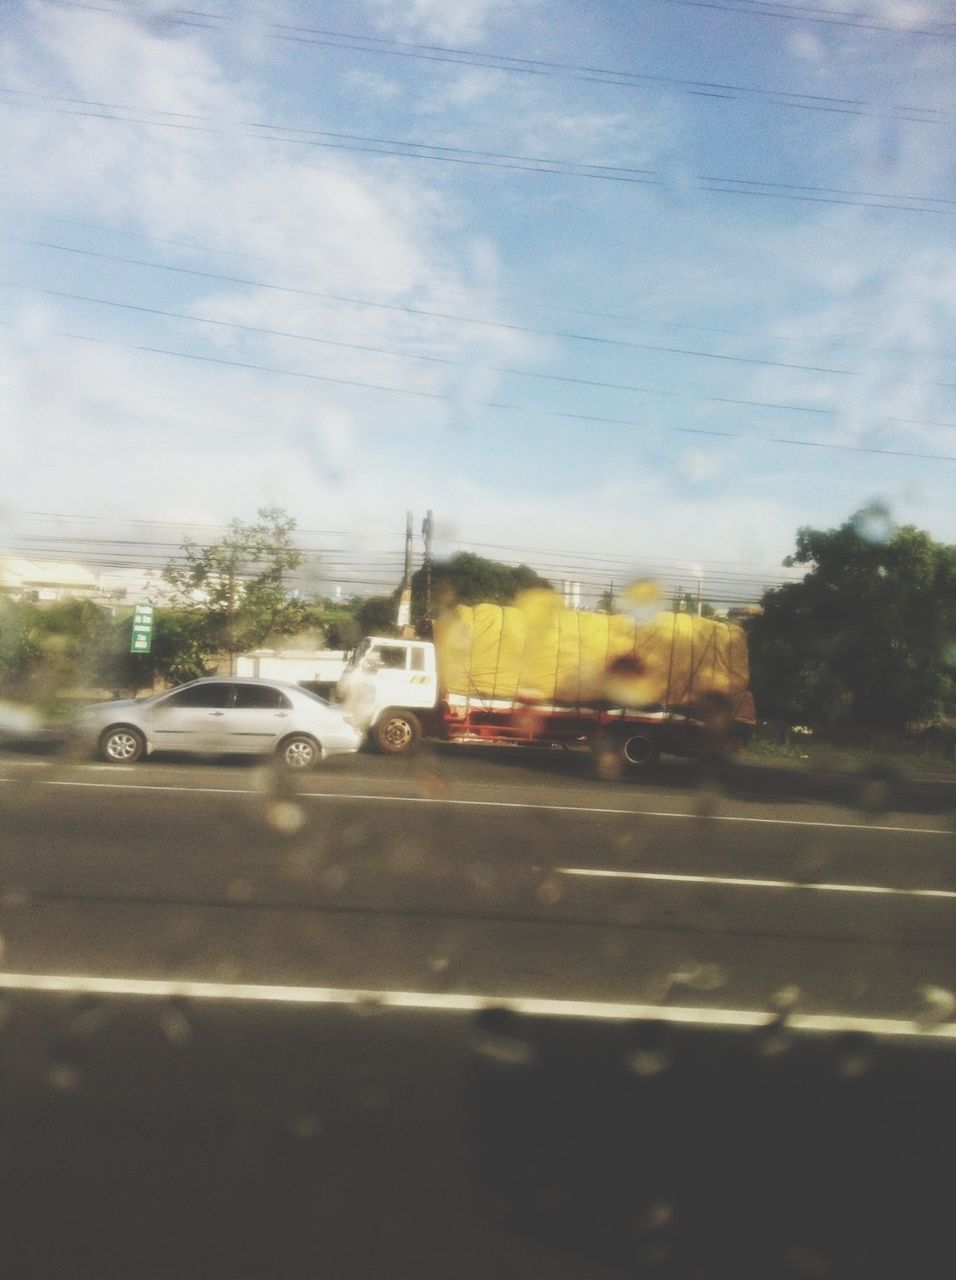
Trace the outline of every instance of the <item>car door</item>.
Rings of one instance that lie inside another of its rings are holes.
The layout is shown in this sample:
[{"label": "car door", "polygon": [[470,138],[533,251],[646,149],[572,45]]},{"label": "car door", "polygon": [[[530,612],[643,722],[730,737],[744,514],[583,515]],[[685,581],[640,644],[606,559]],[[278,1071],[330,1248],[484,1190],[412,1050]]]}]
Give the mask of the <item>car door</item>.
[{"label": "car door", "polygon": [[223,750],[254,754],[267,754],[274,750],[279,739],[290,727],[293,706],[290,698],[280,689],[272,685],[236,683],[234,704],[227,710],[224,722],[228,744]]},{"label": "car door", "polygon": [[155,749],[196,752],[221,752],[230,749],[223,744],[227,734],[226,720],[234,698],[236,686],[229,681],[211,680],[197,682],[177,690],[157,702],[152,709],[150,735]]}]

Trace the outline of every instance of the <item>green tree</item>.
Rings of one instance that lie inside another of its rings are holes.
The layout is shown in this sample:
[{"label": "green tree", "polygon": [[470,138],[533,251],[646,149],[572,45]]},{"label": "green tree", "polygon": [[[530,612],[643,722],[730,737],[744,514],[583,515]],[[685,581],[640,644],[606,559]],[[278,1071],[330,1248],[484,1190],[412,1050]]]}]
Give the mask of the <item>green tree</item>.
[{"label": "green tree", "polygon": [[108,644],[102,649],[97,666],[96,683],[117,692],[126,691],[134,694],[153,687],[157,681],[180,684],[207,674],[204,625],[201,617],[189,612],[160,608],[155,611],[151,649],[148,654],[130,652],[132,616],[116,620],[113,624]]},{"label": "green tree", "polygon": [[371,634],[386,635],[396,635],[398,630],[396,623],[397,606],[396,604],[397,594],[390,596],[376,596],[365,599],[359,605],[356,612],[356,621],[362,636]]},{"label": "green tree", "polygon": [[939,714],[953,705],[955,665],[952,643],[956,618],[956,547],[936,543],[924,532],[911,526],[893,527],[884,508],[872,507],[859,512],[839,528],[823,531],[803,527],[797,532],[796,551],[784,563],[810,566],[805,579],[768,590],[763,599],[763,613],[748,621],[753,692],[763,714],[821,725],[843,722],[867,729],[902,731],[909,723]]},{"label": "green tree", "polygon": [[13,697],[25,696],[29,693],[31,678],[43,660],[43,651],[38,624],[39,607],[29,602],[2,600],[0,604],[0,696]]},{"label": "green tree", "polygon": [[[468,552],[461,552],[444,561],[436,561],[432,568],[431,615],[452,604],[510,603],[520,591],[528,589],[551,589],[552,584],[527,565],[512,566]],[[425,617],[425,569],[419,569],[412,576],[412,614],[415,621]]]},{"label": "green tree", "polygon": [[176,609],[201,623],[195,635],[197,647],[205,658],[221,652],[228,655],[230,672],[234,672],[236,655],[262,645],[268,637],[295,634],[302,626],[307,610],[304,603],[289,596],[288,575],[301,565],[303,557],[292,541],[297,522],[278,507],[268,507],[259,509],[257,521],[248,524],[234,518],[225,536],[213,544],[201,545],[186,539],[179,560],[170,562],[161,574]]},{"label": "green tree", "polygon": [[[696,592],[684,591],[678,594],[671,612],[683,612],[694,616],[698,616],[698,602]],[[710,620],[716,616],[716,610],[710,602],[702,599],[700,607],[700,616]]]}]

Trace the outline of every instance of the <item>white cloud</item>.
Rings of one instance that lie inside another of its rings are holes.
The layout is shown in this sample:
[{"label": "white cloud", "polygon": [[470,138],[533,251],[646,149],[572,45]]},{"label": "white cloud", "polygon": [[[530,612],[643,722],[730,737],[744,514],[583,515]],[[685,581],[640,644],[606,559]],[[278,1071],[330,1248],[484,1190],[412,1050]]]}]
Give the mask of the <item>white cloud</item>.
[{"label": "white cloud", "polygon": [[817,36],[808,31],[800,30],[789,34],[787,42],[792,52],[801,60],[811,64],[819,64],[823,62],[826,56],[826,47],[823,41]]},{"label": "white cloud", "polygon": [[401,96],[403,92],[402,86],[397,82],[378,72],[359,69],[353,69],[345,74],[345,82],[362,93],[383,101],[392,100]]},{"label": "white cloud", "polygon": [[516,15],[513,0],[365,0],[379,29],[446,43],[474,44],[483,40],[492,26],[513,20]]}]

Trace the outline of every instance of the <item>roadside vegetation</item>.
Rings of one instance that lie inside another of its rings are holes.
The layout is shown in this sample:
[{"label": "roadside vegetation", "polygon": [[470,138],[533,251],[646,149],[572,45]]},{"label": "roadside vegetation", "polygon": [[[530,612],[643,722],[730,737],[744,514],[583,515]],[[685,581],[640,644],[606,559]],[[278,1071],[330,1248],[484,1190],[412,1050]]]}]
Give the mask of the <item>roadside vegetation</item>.
[{"label": "roadside vegetation", "polygon": [[[753,616],[746,619],[753,691],[761,722],[745,759],[854,766],[876,754],[911,770],[951,772],[956,734],[956,547],[939,543],[917,528],[894,526],[885,509],[873,505],[833,530],[800,529],[788,564],[806,567],[803,579],[767,590]],[[389,594],[342,601],[306,596],[298,589],[303,558],[295,543],[296,521],[280,508],[262,508],[253,522],[232,521],[222,539],[204,546],[187,540],[159,576],[150,653],[130,653],[132,602],[105,606],[85,599],[45,603],[0,599],[0,699],[28,702],[52,718],[75,698],[96,691],[115,696],[134,695],[213,672],[234,670],[237,655],[260,647],[279,647],[290,642],[347,651],[367,634],[394,634],[400,588]],[[429,619],[450,603],[507,602],[522,590],[552,585],[528,565],[512,566],[464,551],[412,576],[412,621],[421,634],[428,634]],[[696,608],[689,595],[674,608]],[[611,592],[599,605],[615,608]]]}]

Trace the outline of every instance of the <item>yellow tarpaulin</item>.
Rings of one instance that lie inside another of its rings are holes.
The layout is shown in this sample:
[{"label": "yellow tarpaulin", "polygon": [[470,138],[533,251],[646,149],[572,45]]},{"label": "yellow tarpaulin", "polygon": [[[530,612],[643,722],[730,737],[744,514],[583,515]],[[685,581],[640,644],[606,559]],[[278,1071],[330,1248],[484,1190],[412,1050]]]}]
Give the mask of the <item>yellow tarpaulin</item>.
[{"label": "yellow tarpaulin", "polygon": [[738,719],[753,719],[752,701],[747,691],[749,673],[746,640],[740,627],[686,614],[661,613],[643,622],[626,615],[610,615],[567,610],[551,592],[527,592],[509,606],[486,604],[454,607],[436,621],[434,631],[444,692],[482,700],[582,704],[604,702],[630,707],[688,705],[714,693],[726,696]]}]

